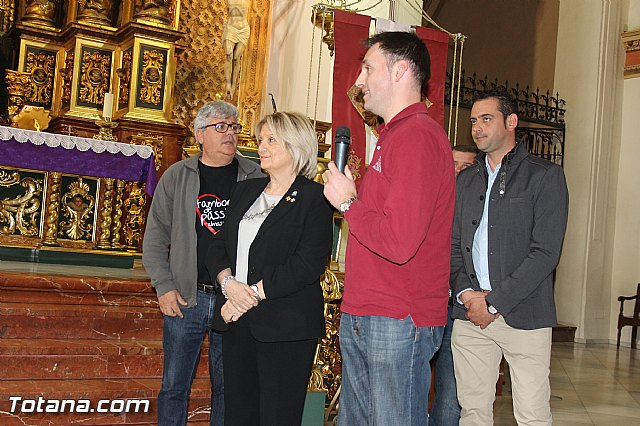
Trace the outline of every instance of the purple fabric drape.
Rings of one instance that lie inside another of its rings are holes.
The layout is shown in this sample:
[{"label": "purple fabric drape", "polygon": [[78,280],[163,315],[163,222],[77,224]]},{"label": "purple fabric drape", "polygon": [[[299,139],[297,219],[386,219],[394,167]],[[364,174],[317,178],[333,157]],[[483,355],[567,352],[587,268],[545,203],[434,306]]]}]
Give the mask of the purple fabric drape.
[{"label": "purple fabric drape", "polygon": [[53,148],[46,145],[35,145],[28,142],[23,143],[11,138],[7,140],[0,140],[0,165],[46,171],[103,178],[111,178],[146,183],[146,192],[152,197],[157,184],[157,177],[153,155],[146,159],[142,158],[137,155],[127,156],[121,153],[111,153],[107,152],[97,153],[91,150],[83,151],[58,147]]}]

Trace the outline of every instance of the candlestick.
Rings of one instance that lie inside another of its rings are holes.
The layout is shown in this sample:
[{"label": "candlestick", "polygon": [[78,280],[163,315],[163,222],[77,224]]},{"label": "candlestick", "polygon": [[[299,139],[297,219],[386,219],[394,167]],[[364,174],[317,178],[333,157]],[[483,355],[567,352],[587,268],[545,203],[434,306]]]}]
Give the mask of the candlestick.
[{"label": "candlestick", "polygon": [[105,117],[101,117],[94,122],[100,127],[99,133],[93,136],[93,139],[103,140],[110,141],[117,141],[117,137],[113,135],[113,130],[118,126],[118,122],[113,122],[111,118]]},{"label": "candlestick", "polygon": [[113,107],[114,99],[114,95],[108,92],[104,94],[103,114],[102,114],[104,118],[112,118]]}]

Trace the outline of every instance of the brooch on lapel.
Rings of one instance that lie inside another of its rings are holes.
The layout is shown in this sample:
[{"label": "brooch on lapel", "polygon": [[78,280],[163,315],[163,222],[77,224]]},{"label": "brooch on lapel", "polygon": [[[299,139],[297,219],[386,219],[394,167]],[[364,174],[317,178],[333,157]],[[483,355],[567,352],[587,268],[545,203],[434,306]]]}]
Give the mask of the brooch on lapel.
[{"label": "brooch on lapel", "polygon": [[297,193],[298,195],[297,191],[293,191],[289,196],[288,194],[285,198],[285,201],[288,202],[294,203],[296,199]]}]

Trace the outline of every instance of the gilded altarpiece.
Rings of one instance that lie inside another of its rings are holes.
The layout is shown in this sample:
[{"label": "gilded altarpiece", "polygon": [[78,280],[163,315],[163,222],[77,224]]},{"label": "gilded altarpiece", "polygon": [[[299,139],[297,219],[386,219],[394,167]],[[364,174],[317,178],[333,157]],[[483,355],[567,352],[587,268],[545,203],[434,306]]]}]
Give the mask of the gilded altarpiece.
[{"label": "gilded altarpiece", "polygon": [[[222,40],[223,25],[228,18],[227,4],[225,0],[214,0],[204,5],[198,2],[183,2],[181,6],[179,28],[187,30],[184,39],[185,50],[178,52],[175,88],[175,96],[174,113],[179,123],[190,129],[198,109],[205,101],[225,97],[225,52]],[[251,131],[262,113],[261,101],[264,97],[268,60],[271,14],[271,0],[253,0],[250,5],[247,18],[251,33],[242,61],[239,80],[239,89],[232,100],[237,103],[240,113],[240,118]],[[190,133],[188,144],[195,145],[195,140]]]}]

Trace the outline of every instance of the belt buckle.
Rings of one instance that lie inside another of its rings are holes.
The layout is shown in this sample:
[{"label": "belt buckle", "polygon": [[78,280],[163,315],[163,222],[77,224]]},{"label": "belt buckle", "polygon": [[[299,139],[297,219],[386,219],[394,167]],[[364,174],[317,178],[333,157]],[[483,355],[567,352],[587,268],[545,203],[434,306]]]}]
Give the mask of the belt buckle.
[{"label": "belt buckle", "polygon": [[216,292],[216,288],[215,285],[211,284],[198,283],[198,287],[204,292],[207,293],[214,293]]}]

